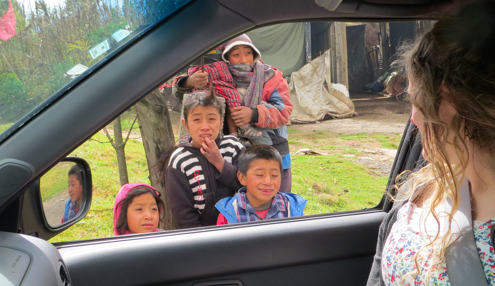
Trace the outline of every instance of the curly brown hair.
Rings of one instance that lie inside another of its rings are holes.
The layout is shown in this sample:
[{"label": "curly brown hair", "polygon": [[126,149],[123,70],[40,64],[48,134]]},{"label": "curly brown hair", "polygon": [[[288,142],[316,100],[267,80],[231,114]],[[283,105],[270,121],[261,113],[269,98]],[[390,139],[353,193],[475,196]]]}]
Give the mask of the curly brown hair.
[{"label": "curly brown hair", "polygon": [[[452,223],[452,215],[458,210],[460,201],[460,184],[464,178],[464,173],[470,159],[467,143],[471,144],[480,150],[493,151],[495,146],[495,58],[492,53],[495,42],[495,1],[481,1],[465,7],[458,15],[445,17],[436,23],[433,29],[420,38],[417,42],[402,55],[410,82],[415,84],[409,88],[410,100],[423,116],[421,139],[424,153],[430,164],[411,174],[407,180],[410,194],[421,185],[427,185],[425,189],[429,211],[439,224],[439,215],[435,210],[447,197],[453,201],[452,211],[449,215],[449,223]],[[439,251],[439,258],[430,260],[428,272],[444,260],[445,250],[452,243],[451,230],[440,238],[439,232],[422,250],[431,247],[426,255],[418,251],[415,257],[416,265],[419,272],[418,256],[426,256],[434,251]],[[439,111],[441,104],[446,104],[456,111],[449,123],[443,119]],[[446,147],[453,148],[455,154],[448,155]]]}]

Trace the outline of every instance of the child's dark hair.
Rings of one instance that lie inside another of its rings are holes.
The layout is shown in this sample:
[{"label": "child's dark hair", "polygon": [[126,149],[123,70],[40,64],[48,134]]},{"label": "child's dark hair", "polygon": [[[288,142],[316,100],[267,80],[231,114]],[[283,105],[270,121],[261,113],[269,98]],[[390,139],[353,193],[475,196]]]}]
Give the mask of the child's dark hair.
[{"label": "child's dark hair", "polygon": [[216,108],[219,112],[221,118],[223,118],[223,113],[222,106],[214,94],[214,90],[210,83],[210,88],[203,91],[191,93],[184,103],[183,110],[183,115],[186,123],[189,112],[198,106],[205,106],[203,107],[211,106]]},{"label": "child's dark hair", "polygon": [[283,170],[282,160],[278,151],[274,147],[267,145],[255,145],[253,146],[247,147],[245,151],[240,154],[238,160],[238,169],[242,174],[246,175],[251,163],[255,160],[260,159],[264,159],[270,161],[276,161],[279,163],[281,173]]},{"label": "child's dark hair", "polygon": [[[215,107],[218,111],[220,115],[220,118],[223,118],[223,111],[222,106],[214,94],[212,85],[210,84],[209,88],[203,91],[193,93],[185,100],[183,110],[183,115],[186,123],[189,112],[198,106],[202,106],[206,107],[211,106]],[[166,181],[164,169],[168,166],[170,158],[173,153],[179,146],[175,146],[167,151],[163,152],[154,168],[155,172],[159,172],[159,182],[162,183]]]},{"label": "child's dark hair", "polygon": [[135,198],[148,193],[152,195],[156,202],[160,214],[159,219],[160,223],[162,220],[162,215],[164,212],[164,203],[157,192],[149,187],[141,185],[133,188],[129,191],[125,198],[124,198],[117,204],[116,208],[119,208],[120,210],[116,224],[116,229],[118,234],[122,235],[130,232],[127,221],[127,211],[129,206]]},{"label": "child's dark hair", "polygon": [[78,165],[76,164],[69,169],[68,176],[75,175],[76,175],[77,179],[82,186],[82,173]]}]

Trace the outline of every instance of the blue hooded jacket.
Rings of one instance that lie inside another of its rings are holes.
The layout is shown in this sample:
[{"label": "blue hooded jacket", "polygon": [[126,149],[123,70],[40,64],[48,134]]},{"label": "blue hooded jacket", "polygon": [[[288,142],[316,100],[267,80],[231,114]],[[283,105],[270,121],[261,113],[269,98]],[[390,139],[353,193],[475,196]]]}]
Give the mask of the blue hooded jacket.
[{"label": "blue hooded jacket", "polygon": [[[228,197],[220,200],[215,206],[226,219],[230,223],[236,223],[248,221],[252,221],[245,215],[249,215],[249,211],[254,212],[254,210],[245,196],[245,188],[241,188],[237,194],[233,197]],[[280,202],[276,204],[272,203],[266,219],[273,219],[287,217],[302,216],[304,215],[303,211],[306,205],[307,200],[297,194],[289,193],[283,193],[279,192],[278,195],[281,195],[284,199],[284,206],[280,206]],[[239,194],[244,191],[244,194]],[[283,214],[287,212],[287,215]],[[274,203],[276,199],[274,198]]]}]

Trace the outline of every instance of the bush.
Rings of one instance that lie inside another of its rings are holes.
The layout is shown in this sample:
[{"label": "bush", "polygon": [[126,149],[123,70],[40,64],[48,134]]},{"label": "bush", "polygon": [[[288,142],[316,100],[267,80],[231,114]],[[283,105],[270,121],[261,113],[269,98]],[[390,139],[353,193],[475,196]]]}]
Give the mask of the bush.
[{"label": "bush", "polygon": [[23,105],[25,105],[28,100],[28,95],[24,90],[22,82],[20,81],[15,73],[0,73],[0,122],[5,123],[15,121],[24,114],[23,109]]}]

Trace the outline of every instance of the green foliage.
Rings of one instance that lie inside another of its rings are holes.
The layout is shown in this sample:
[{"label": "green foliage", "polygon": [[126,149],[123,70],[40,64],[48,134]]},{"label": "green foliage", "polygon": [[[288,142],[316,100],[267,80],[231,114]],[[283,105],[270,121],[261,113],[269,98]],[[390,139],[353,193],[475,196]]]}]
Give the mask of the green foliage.
[{"label": "green foliage", "polygon": [[12,73],[0,73],[0,123],[4,123],[11,122],[15,121],[19,116],[23,114],[29,110],[31,106],[28,99],[28,93],[25,91],[23,83],[20,81],[16,74]]},{"label": "green foliage", "polygon": [[4,15],[5,15],[8,10],[9,4],[8,0],[0,0],[0,17]]},{"label": "green foliage", "polygon": [[[111,35],[118,30],[128,25],[134,30],[143,25],[152,24],[175,10],[186,1],[180,0],[150,1],[131,1],[125,0],[121,5],[112,5],[107,1],[79,0],[69,0],[59,1],[58,6],[50,6],[43,0],[38,0],[27,5],[34,5],[33,9],[24,9],[19,0],[12,0],[16,21],[16,28],[17,34],[7,41],[0,41],[0,99],[0,123],[11,123],[19,120],[22,116],[41,103],[72,80],[64,74],[78,63],[89,66],[96,62],[89,54],[88,50],[105,39],[109,39],[114,44]],[[0,0],[0,17],[8,10],[8,0]],[[27,26],[25,18],[30,20]]]},{"label": "green foliage", "polygon": [[7,102],[11,103],[15,100],[25,100],[27,95],[24,90],[23,85],[15,73],[0,73],[0,102]]},{"label": "green foliage", "polygon": [[151,24],[161,19],[172,11],[174,11],[185,3],[191,0],[176,0],[154,1],[130,0],[125,0],[123,3],[123,8],[132,7],[130,10],[133,12],[133,16],[142,20],[141,25]]},{"label": "green foliage", "polygon": [[98,44],[103,40],[110,37],[114,33],[118,30],[123,29],[128,23],[124,20],[122,20],[118,18],[116,18],[115,22],[111,23],[100,28],[88,34],[88,40],[85,44],[89,43],[90,47]]},{"label": "green foliage", "polygon": [[[90,65],[94,61],[90,55],[88,51],[90,47],[90,46],[87,40],[86,41],[82,40],[76,40],[72,43],[67,44],[67,53],[69,53],[72,57],[73,61],[80,63],[84,65]],[[71,53],[70,54],[71,51],[75,51]]]},{"label": "green foliage", "polygon": [[[12,4],[14,11],[16,22],[16,32],[18,33],[26,28],[26,22],[24,12],[22,9],[21,5],[15,0],[12,0]],[[0,15],[4,15],[2,14],[0,14]]]}]

